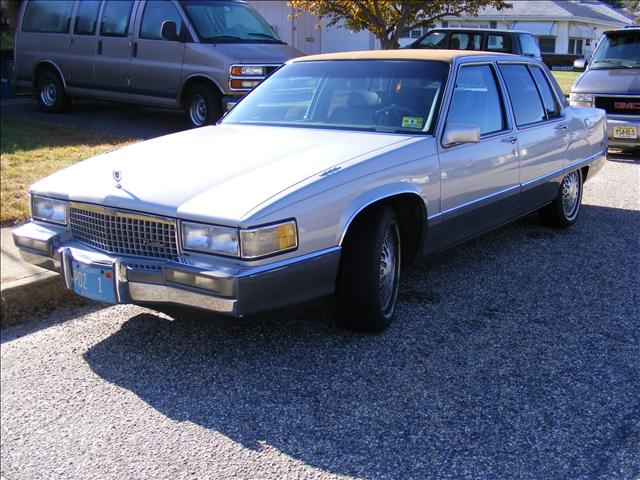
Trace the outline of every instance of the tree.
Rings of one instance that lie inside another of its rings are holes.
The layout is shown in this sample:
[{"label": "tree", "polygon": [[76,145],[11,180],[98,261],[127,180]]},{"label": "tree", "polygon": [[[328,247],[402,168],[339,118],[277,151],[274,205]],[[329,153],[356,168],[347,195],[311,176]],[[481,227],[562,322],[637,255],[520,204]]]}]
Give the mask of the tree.
[{"label": "tree", "polygon": [[403,29],[408,29],[433,26],[434,21],[446,16],[477,15],[480,9],[486,6],[493,6],[500,10],[504,8],[512,8],[510,2],[503,0],[289,0],[288,5],[293,8],[294,16],[298,16],[305,12],[328,19],[327,26],[334,26],[345,27],[353,31],[369,30],[377,37],[383,49],[399,48],[398,40]]}]

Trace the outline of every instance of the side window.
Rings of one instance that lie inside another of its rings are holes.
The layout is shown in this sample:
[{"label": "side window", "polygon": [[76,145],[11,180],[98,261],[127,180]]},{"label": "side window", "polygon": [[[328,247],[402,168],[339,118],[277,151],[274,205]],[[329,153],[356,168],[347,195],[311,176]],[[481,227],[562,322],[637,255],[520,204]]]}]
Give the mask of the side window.
[{"label": "side window", "polygon": [[70,21],[74,3],[73,0],[52,2],[48,0],[31,0],[28,4],[24,13],[22,24],[22,31],[29,32],[52,33],[69,33]]},{"label": "side window", "polygon": [[487,45],[487,51],[506,52],[512,52],[510,39],[508,35],[500,34],[488,34]]},{"label": "side window", "polygon": [[536,66],[530,66],[530,70],[534,78],[542,97],[547,116],[548,119],[560,116],[560,109],[554,96],[550,85],[541,68]]},{"label": "side window", "polygon": [[468,50],[481,50],[481,46],[482,34],[453,33],[451,36],[449,48],[451,49]]},{"label": "side window", "polygon": [[538,57],[540,56],[540,49],[537,44],[535,39],[532,35],[528,34],[520,34],[519,37],[521,47],[523,55]]},{"label": "side window", "polygon": [[420,43],[419,46],[422,48],[444,48],[445,44],[446,32],[433,32],[425,37]]},{"label": "side window", "polygon": [[147,1],[144,11],[141,24],[139,38],[158,40],[165,40],[162,36],[162,26],[165,21],[173,21],[176,25],[179,37],[183,28],[183,24],[182,19],[174,4],[167,0],[157,0],[153,1]]},{"label": "side window", "polygon": [[479,127],[481,135],[493,133],[506,129],[504,106],[497,85],[495,75],[492,67],[488,65],[461,67],[458,74],[448,116],[447,123],[471,124]]},{"label": "side window", "polygon": [[545,111],[534,81],[525,65],[517,64],[502,64],[500,69],[504,78],[514,111],[516,122],[518,126],[523,126],[545,120]]},{"label": "side window", "polygon": [[122,37],[126,37],[128,33],[129,23],[130,16],[133,4],[133,0],[107,0],[104,7],[101,22],[100,31],[100,35],[105,36]]},{"label": "side window", "polygon": [[97,18],[100,5],[100,0],[86,0],[79,3],[78,9],[76,15],[74,25],[74,33],[77,35],[94,35],[96,31]]}]

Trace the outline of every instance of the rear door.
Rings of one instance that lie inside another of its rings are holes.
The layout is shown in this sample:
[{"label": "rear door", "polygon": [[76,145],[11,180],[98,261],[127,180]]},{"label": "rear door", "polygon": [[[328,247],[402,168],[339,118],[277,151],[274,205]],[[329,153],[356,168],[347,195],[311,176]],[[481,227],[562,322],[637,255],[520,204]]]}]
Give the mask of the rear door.
[{"label": "rear door", "polygon": [[129,73],[132,45],[131,39],[132,23],[136,3],[132,0],[105,0],[102,5],[95,63],[96,90],[128,91],[130,87]]},{"label": "rear door", "polygon": [[462,124],[476,126],[480,129],[481,139],[479,143],[461,144],[441,148],[440,154],[441,182],[441,216],[447,227],[442,247],[462,240],[504,222],[513,216],[519,193],[519,165],[516,147],[517,137],[513,130],[495,68],[491,63],[460,65],[444,127],[453,124]]},{"label": "rear door", "polygon": [[185,43],[177,40],[167,40],[162,37],[162,26],[165,21],[170,21],[176,24],[179,39],[186,33],[186,26],[179,10],[175,4],[169,0],[145,1],[139,8],[140,13],[137,17],[133,43],[130,73],[132,90],[136,93],[162,97],[177,98],[178,90],[180,85],[185,48]]},{"label": "rear door", "polygon": [[94,88],[95,84],[95,58],[97,51],[97,46],[98,16],[101,4],[101,0],[85,0],[79,2],[76,11],[73,22],[73,28],[70,42],[67,73],[67,82],[69,86],[84,88]]}]

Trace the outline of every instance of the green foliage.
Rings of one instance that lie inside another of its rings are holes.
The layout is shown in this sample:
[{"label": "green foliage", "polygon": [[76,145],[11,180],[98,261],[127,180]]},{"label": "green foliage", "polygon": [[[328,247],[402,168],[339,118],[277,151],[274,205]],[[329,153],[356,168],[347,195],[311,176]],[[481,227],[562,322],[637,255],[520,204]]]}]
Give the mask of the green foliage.
[{"label": "green foliage", "polygon": [[327,25],[332,26],[336,25],[345,27],[353,31],[369,30],[378,38],[383,49],[399,48],[398,41],[401,31],[406,28],[429,27],[433,26],[435,21],[446,16],[477,15],[480,9],[486,6],[493,6],[499,9],[512,8],[509,2],[502,0],[289,0],[288,4],[292,7],[296,16],[306,12],[328,20]]}]

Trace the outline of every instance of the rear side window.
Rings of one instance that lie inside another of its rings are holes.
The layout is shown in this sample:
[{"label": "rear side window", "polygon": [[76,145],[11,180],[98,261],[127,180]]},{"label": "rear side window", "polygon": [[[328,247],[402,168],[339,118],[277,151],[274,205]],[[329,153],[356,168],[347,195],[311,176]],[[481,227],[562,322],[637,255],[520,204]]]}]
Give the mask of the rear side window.
[{"label": "rear side window", "polygon": [[560,114],[560,110],[552,91],[548,81],[541,68],[536,66],[530,66],[530,69],[542,97],[546,113],[548,118],[558,117]]},{"label": "rear side window", "polygon": [[97,18],[100,5],[100,0],[86,0],[79,3],[78,9],[76,14],[74,28],[74,33],[78,35],[94,35],[96,31]]},{"label": "rear side window", "polygon": [[512,51],[510,38],[508,35],[500,34],[488,34],[487,39],[487,51],[505,52],[509,52],[508,53]]},{"label": "rear side window", "polygon": [[508,90],[516,121],[518,126],[523,126],[542,121],[546,119],[544,107],[542,103],[535,83],[526,65],[502,64],[500,68]]},{"label": "rear side window", "polygon": [[101,20],[100,35],[104,36],[123,37],[127,37],[129,25],[129,20],[133,4],[133,0],[110,0],[105,3]]},{"label": "rear side window", "polygon": [[536,58],[540,57],[540,50],[537,44],[535,39],[532,35],[528,34],[520,34],[519,38],[522,51],[522,55],[531,56]]},{"label": "rear side window", "polygon": [[178,31],[179,36],[182,28],[182,19],[174,4],[166,0],[160,0],[146,3],[139,34],[140,38],[159,40],[165,40],[162,36],[162,26],[165,21],[171,21],[175,23]]},{"label": "rear side window", "polygon": [[451,49],[470,50],[481,50],[481,46],[482,34],[453,33],[451,36],[449,48]]},{"label": "rear side window", "polygon": [[69,33],[70,21],[74,3],[73,0],[66,1],[32,0],[27,4],[22,23],[22,31],[29,32],[52,33]]},{"label": "rear side window", "polygon": [[493,133],[506,129],[506,125],[503,102],[497,86],[493,68],[487,64],[475,66],[461,67],[458,74],[448,116],[447,123],[471,124],[479,127],[481,135]]}]

